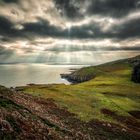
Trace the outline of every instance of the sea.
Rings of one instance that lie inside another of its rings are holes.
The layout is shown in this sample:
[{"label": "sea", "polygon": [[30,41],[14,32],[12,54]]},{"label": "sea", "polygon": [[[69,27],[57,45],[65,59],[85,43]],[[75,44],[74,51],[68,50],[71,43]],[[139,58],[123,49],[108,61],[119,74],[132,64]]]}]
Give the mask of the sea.
[{"label": "sea", "polygon": [[11,87],[24,86],[28,84],[54,84],[52,83],[58,84],[62,84],[60,83],[67,84],[71,84],[66,80],[61,78],[60,74],[69,73],[74,70],[77,69],[82,68],[80,67],[84,67],[87,65],[56,65],[38,64],[2,64],[4,65],[0,65],[0,85],[6,86],[7,87]]}]

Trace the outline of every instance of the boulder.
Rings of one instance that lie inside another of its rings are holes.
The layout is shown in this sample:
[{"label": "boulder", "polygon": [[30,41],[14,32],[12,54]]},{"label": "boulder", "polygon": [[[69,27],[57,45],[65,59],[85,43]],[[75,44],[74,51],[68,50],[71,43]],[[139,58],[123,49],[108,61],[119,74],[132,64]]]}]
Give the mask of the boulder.
[{"label": "boulder", "polygon": [[136,83],[140,83],[140,62],[134,66],[132,74],[132,81],[134,81]]}]

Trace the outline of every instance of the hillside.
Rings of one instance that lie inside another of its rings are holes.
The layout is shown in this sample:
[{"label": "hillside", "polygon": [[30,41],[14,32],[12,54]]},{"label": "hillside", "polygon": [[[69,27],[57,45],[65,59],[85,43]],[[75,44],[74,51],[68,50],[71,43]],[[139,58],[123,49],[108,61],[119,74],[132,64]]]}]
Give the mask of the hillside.
[{"label": "hillside", "polygon": [[126,65],[132,67],[139,62],[140,62],[140,56],[136,56],[136,57],[125,59],[120,60],[107,63],[103,64],[102,64],[99,66],[93,66],[82,68],[73,72],[69,74],[61,74],[61,77],[68,80],[69,81],[73,83],[79,83],[83,82],[88,81],[95,78],[97,74],[97,77],[101,71],[102,74],[102,72],[106,72],[105,68],[109,69],[111,71],[110,67],[115,67],[113,66],[117,67],[116,71],[121,65]]},{"label": "hillside", "polygon": [[140,84],[137,84],[131,81],[131,77],[133,65],[138,61],[140,57],[138,57],[122,60],[101,65],[92,67],[83,68],[72,73],[76,77],[79,79],[82,77],[87,77],[94,76],[88,79],[90,81],[83,82],[78,84],[68,85],[61,84],[59,85],[55,84],[49,85],[30,85],[23,87],[18,87],[15,89],[8,89],[4,87],[0,87],[0,108],[1,112],[0,117],[0,139],[6,139],[10,140],[17,139],[28,139],[45,140],[49,139],[56,140],[62,139],[63,140],[69,140],[73,139],[82,140],[136,140],[140,139]]}]

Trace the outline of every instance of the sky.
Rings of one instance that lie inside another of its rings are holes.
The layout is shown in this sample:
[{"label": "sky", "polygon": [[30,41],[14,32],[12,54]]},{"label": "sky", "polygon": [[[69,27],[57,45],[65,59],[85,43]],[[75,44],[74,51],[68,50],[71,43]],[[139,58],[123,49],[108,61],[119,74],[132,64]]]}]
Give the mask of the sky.
[{"label": "sky", "polygon": [[140,0],[38,0],[0,0],[0,63],[36,63],[59,64],[95,64],[102,63],[128,57],[131,57],[140,54]]}]

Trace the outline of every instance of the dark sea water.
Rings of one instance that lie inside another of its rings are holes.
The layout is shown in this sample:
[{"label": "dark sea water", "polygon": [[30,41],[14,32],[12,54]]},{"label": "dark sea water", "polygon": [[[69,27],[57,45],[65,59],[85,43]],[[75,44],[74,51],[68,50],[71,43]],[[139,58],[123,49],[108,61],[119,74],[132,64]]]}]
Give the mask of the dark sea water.
[{"label": "dark sea water", "polygon": [[65,73],[71,72],[70,71],[70,69],[77,68],[85,67],[82,65],[55,65],[37,64],[14,64],[12,65],[0,65],[0,85],[2,85],[8,87],[24,86],[24,85],[32,83],[39,84],[59,83],[69,84],[69,82],[63,79],[61,79],[60,74]]}]

